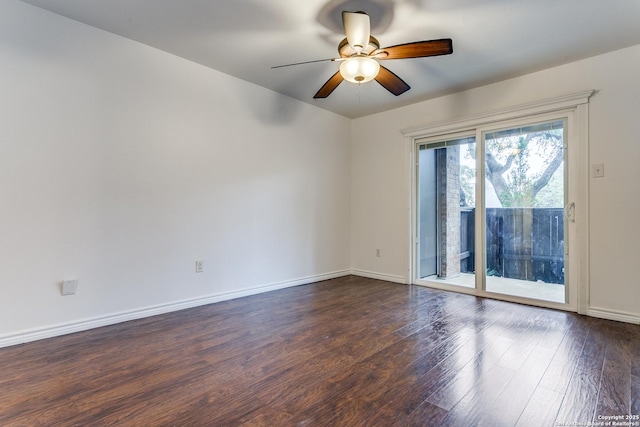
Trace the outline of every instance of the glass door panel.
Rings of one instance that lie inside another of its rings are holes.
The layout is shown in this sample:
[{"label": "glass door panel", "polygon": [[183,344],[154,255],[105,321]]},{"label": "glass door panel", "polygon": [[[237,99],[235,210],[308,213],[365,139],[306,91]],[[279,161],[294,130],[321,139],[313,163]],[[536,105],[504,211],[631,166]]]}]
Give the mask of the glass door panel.
[{"label": "glass door panel", "polygon": [[565,195],[565,122],[560,120],[540,124],[483,133],[485,175],[483,203],[485,210],[485,289],[491,292],[555,302],[565,303],[565,253],[564,248],[565,232],[564,217]]},{"label": "glass door panel", "polygon": [[418,147],[417,190],[417,264],[418,278],[453,285],[475,288],[475,236],[474,232],[476,172],[475,135],[460,138],[423,144]]}]

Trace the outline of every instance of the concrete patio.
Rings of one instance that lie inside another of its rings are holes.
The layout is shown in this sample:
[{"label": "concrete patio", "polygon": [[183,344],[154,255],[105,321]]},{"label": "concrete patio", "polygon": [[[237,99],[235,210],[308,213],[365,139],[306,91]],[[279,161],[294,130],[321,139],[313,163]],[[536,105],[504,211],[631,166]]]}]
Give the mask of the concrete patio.
[{"label": "concrete patio", "polygon": [[[488,276],[486,290],[492,292],[521,297],[535,299],[552,302],[565,303],[565,286],[560,284],[555,284],[514,279],[492,276]],[[441,278],[434,275],[423,278],[424,280],[469,288],[475,288],[475,275],[468,273],[460,273],[458,276],[445,278]]]}]

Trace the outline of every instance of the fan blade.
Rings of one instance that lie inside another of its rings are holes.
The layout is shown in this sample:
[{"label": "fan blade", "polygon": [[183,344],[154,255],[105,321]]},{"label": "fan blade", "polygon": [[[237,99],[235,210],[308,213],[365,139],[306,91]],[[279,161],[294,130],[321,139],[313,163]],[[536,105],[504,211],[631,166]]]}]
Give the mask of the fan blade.
[{"label": "fan blade", "polygon": [[341,61],[345,59],[346,58],[326,58],[328,59],[323,59],[315,60],[300,62],[281,65],[276,66],[272,66],[271,69],[275,69],[280,68],[294,66],[308,64],[320,62],[333,61],[331,62]]},{"label": "fan blade", "polygon": [[343,80],[344,80],[342,76],[338,70],[321,88],[320,88],[313,98],[315,99],[328,97]]},{"label": "fan blade", "polygon": [[378,74],[374,79],[383,86],[383,87],[396,96],[400,95],[410,89],[410,86],[399,77],[395,74],[386,68],[380,65],[380,69]]},{"label": "fan blade", "polygon": [[365,12],[349,12],[343,11],[342,16],[343,24],[347,40],[350,46],[358,52],[368,46],[370,37],[370,18]]},{"label": "fan blade", "polygon": [[436,40],[422,41],[409,43],[378,49],[369,55],[381,60],[394,59],[416,58],[451,54],[453,51],[451,39],[440,39]]}]

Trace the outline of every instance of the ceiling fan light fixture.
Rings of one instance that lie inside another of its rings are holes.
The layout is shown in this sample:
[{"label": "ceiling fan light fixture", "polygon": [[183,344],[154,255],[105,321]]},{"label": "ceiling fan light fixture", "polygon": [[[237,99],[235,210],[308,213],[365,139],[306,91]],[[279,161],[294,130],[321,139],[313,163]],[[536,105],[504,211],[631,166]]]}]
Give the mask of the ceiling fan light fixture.
[{"label": "ceiling fan light fixture", "polygon": [[371,81],[377,76],[380,69],[379,63],[373,58],[365,56],[354,56],[343,61],[340,66],[340,73],[345,80],[354,83],[365,83]]}]

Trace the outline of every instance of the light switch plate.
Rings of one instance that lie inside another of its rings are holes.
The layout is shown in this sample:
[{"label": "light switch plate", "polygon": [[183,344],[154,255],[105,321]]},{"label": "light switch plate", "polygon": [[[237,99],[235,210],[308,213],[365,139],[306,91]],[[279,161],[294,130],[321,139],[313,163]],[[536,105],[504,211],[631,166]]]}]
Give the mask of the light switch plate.
[{"label": "light switch plate", "polygon": [[64,280],[62,283],[61,288],[61,292],[62,296],[72,295],[76,293],[78,282],[78,281],[74,279],[72,280]]},{"label": "light switch plate", "polygon": [[599,164],[594,164],[590,167],[592,167],[592,177],[595,178],[604,177],[604,164],[602,163],[597,163]]}]

